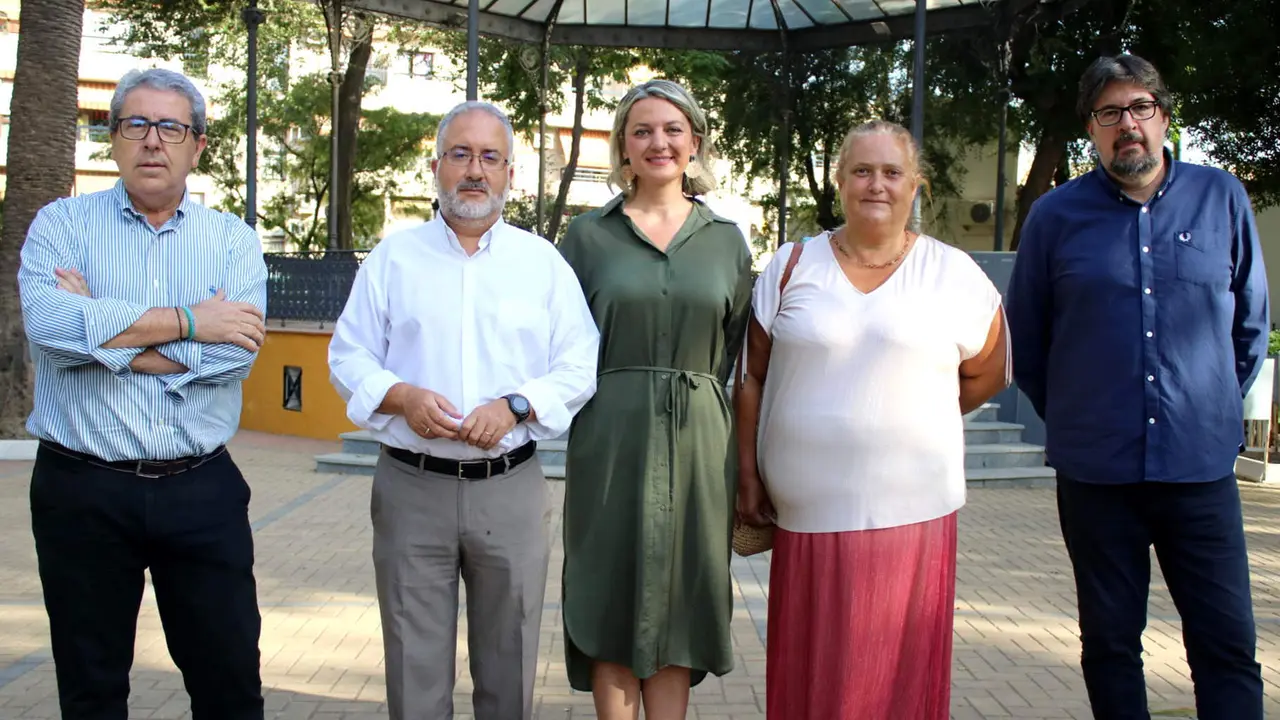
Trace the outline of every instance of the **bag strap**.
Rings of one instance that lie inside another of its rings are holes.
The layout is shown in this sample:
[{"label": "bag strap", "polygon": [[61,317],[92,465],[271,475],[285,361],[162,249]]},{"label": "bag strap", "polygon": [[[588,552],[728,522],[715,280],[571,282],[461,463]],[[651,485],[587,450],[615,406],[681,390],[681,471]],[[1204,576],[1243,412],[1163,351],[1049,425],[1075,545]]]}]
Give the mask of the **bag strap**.
[{"label": "bag strap", "polygon": [[795,246],[789,257],[781,278],[779,288],[779,297],[778,308],[780,312],[782,294],[790,280],[792,273],[798,262],[804,247],[805,243],[802,241],[795,244]]},{"label": "bag strap", "polygon": [[[803,251],[806,242],[802,240],[795,243],[783,271],[779,285],[778,311],[780,311],[783,294]],[[738,364],[737,381],[735,387],[741,388],[745,381],[745,367],[748,354],[748,345],[750,332],[749,328],[744,336],[742,354]]]}]

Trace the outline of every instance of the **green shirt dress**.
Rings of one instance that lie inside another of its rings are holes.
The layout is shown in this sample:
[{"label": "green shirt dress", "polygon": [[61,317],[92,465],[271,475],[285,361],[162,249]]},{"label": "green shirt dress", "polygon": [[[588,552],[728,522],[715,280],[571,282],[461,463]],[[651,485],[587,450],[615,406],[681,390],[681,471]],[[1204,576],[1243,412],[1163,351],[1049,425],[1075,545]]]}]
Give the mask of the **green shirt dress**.
[{"label": "green shirt dress", "polygon": [[597,393],[573,420],[567,451],[562,612],[569,679],[573,689],[590,691],[592,660],[623,664],[643,680],[666,666],[689,667],[695,685],[709,672],[722,676],[734,667],[730,629],[733,599],[729,568],[737,467],[733,417],[725,388],[745,335],[752,283],[750,251],[738,227],[697,201],[664,253],[655,248],[624,213],[620,195],[602,207],[573,219],[559,247],[576,273],[601,334]]}]

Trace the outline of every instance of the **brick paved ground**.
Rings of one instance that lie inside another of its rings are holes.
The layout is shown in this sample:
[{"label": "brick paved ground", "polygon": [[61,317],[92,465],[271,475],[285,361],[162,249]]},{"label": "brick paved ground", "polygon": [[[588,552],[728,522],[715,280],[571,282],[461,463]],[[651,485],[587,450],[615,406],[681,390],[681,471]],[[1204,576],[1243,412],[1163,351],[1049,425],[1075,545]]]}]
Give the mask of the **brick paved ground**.
[{"label": "brick paved ground", "polygon": [[[385,718],[379,627],[372,582],[367,478],[315,475],[310,458],[333,445],[243,432],[232,446],[254,489],[251,512],[257,539],[259,594],[263,615],[263,674],[270,719],[347,720]],[[1058,535],[1052,490],[973,490],[961,522],[952,718],[1089,718],[1080,674],[1070,574]],[[57,718],[56,691],[30,531],[27,498],[29,464],[0,462],[0,718]],[[711,678],[695,690],[690,717],[699,720],[763,720],[764,670],[763,643],[768,561],[734,559],[737,599],[733,630],[738,649],[737,670],[722,679]],[[1280,489],[1252,486],[1244,487],[1260,639],[1260,659],[1267,668],[1268,715],[1280,713],[1280,675],[1274,670],[1280,657]],[[1158,575],[1153,586],[1146,661],[1153,711],[1188,716],[1193,703],[1176,614]],[[153,598],[149,593],[141,610],[130,718],[185,718],[187,701],[182,683],[167,654]],[[539,676],[539,720],[594,718],[589,697],[570,692],[565,678],[558,611],[560,547],[557,542],[550,570]],[[470,719],[465,642],[459,642],[458,718]],[[561,489],[557,484],[547,512],[549,530],[558,538]]]}]

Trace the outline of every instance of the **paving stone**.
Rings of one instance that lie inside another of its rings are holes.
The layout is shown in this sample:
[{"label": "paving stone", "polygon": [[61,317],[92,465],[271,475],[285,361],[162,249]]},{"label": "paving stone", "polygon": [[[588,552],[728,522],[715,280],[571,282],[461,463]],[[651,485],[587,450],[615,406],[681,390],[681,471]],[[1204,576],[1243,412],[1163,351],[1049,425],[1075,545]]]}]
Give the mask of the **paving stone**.
[{"label": "paving stone", "polygon": [[[373,584],[368,477],[316,474],[312,457],[338,448],[333,443],[244,432],[230,446],[252,487],[251,520],[255,529],[256,570],[263,621],[261,665],[269,720],[375,720],[387,717],[380,623]],[[960,514],[952,707],[952,720],[1091,719],[1080,669],[1073,581],[1060,537],[1053,489],[969,489],[967,506]],[[56,680],[48,648],[48,629],[36,568],[27,497],[30,468],[28,463],[0,463],[0,718],[58,719]],[[693,692],[688,720],[765,720],[765,637],[769,579],[768,556],[733,559],[735,671],[722,678],[709,678]],[[1280,490],[1265,486],[1242,485],[1268,715],[1280,714]],[[563,484],[555,483],[548,505],[547,530],[553,540],[536,689],[536,720],[588,720],[596,717],[590,694],[571,691],[564,673],[563,640],[559,610]],[[1154,561],[1150,620],[1143,642],[1152,712],[1188,714],[1194,703],[1177,614]],[[178,720],[191,717],[183,683],[168,654],[152,591],[148,586],[139,617],[130,717]],[[472,720],[465,615],[459,623],[455,720]]]}]

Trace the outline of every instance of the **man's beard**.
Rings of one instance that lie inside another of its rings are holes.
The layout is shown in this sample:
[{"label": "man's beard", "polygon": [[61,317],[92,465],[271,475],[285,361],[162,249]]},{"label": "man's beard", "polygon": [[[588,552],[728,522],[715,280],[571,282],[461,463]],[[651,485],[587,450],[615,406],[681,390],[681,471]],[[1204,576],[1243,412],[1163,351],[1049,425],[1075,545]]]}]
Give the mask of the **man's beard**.
[{"label": "man's beard", "polygon": [[[1109,168],[1114,175],[1121,178],[1135,178],[1153,170],[1159,165],[1159,157],[1148,149],[1141,135],[1137,133],[1126,133],[1115,140],[1116,153],[1111,162]],[[1136,153],[1128,154],[1122,153],[1119,148],[1121,143],[1136,142],[1141,143]]]},{"label": "man's beard", "polygon": [[[500,212],[505,205],[508,189],[504,188],[502,195],[494,195],[488,184],[482,181],[462,181],[451,190],[446,190],[441,187],[438,177],[435,179],[435,187],[441,213],[446,217],[462,220],[477,220],[486,218]],[[484,190],[488,195],[487,199],[475,201],[466,200],[459,195],[460,191],[469,189]]]}]

